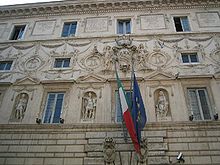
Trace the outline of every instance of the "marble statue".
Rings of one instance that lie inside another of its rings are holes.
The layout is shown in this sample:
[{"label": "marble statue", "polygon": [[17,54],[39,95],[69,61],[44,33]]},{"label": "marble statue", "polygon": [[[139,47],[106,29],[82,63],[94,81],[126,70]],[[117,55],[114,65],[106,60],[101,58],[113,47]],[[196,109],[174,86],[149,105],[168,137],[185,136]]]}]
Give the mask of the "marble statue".
[{"label": "marble statue", "polygon": [[27,94],[23,93],[21,94],[20,94],[18,98],[19,98],[19,99],[16,106],[15,107],[15,118],[18,119],[23,119],[24,115],[24,114],[26,110],[28,99]]},{"label": "marble statue", "polygon": [[95,118],[96,104],[96,100],[97,102],[96,98],[94,98],[92,97],[92,93],[90,92],[89,91],[88,96],[84,97],[83,100],[83,106],[84,104],[83,109],[83,119],[93,119]]}]

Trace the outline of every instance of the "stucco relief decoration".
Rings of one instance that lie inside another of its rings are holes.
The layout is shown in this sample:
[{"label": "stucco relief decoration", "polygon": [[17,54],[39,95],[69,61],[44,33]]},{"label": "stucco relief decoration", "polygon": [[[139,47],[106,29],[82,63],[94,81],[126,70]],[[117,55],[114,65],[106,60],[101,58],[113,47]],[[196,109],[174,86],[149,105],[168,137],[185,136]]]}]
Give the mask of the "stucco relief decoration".
[{"label": "stucco relief decoration", "polygon": [[108,46],[104,47],[103,53],[104,55],[104,70],[112,70],[113,66],[113,53],[114,53],[111,46]]},{"label": "stucco relief decoration", "polygon": [[162,89],[157,89],[159,90],[156,90],[154,95],[155,99],[155,104],[156,116],[158,121],[167,121],[171,120],[170,112],[169,108],[169,104],[168,93],[166,90]]},{"label": "stucco relief decoration", "polygon": [[29,97],[27,93],[22,93],[18,95],[16,96],[18,97],[16,97],[14,105],[11,116],[11,121],[22,121],[22,120],[24,117],[26,110]]},{"label": "stucco relief decoration", "polygon": [[217,62],[220,63],[220,50],[218,50],[214,52],[211,56],[212,59]]},{"label": "stucco relief decoration", "polygon": [[89,91],[85,93],[82,99],[82,111],[81,118],[86,121],[87,120],[91,120],[95,119],[96,110],[97,100],[97,96],[94,92],[90,91]]},{"label": "stucco relief decoration", "polygon": [[153,65],[158,66],[156,67],[161,67],[166,66],[164,65],[168,62],[168,58],[163,54],[159,52],[155,52],[151,54],[148,59],[148,62],[152,64]]},{"label": "stucco relief decoration", "polygon": [[115,140],[114,142],[113,138],[111,138],[107,137],[106,139],[105,137],[105,140],[103,144],[103,148],[104,160],[107,164],[114,164],[116,156],[116,155]]},{"label": "stucco relief decoration", "polygon": [[39,57],[32,57],[28,59],[24,64],[24,68],[28,71],[35,71],[41,67],[44,63],[43,60]]},{"label": "stucco relief decoration", "polygon": [[34,29],[32,34],[35,35],[47,35],[52,34],[55,26],[55,22],[56,24],[55,20],[50,20],[52,21],[37,21],[35,24]]},{"label": "stucco relief decoration", "polygon": [[132,39],[128,36],[119,36],[116,40],[117,46],[114,46],[113,49],[115,57],[113,58],[118,61],[120,68],[123,72],[127,72],[130,68],[131,61],[133,60],[133,56],[137,51],[137,47],[134,45],[132,45]]},{"label": "stucco relief decoration", "polygon": [[103,56],[98,50],[96,45],[95,45],[90,55],[87,56],[81,59],[80,62],[81,65],[88,70],[93,70],[98,68],[101,67],[103,62],[102,61],[102,56]]},{"label": "stucco relief decoration", "polygon": [[151,70],[151,69],[148,63],[147,62],[147,58],[149,55],[149,53],[145,47],[143,43],[142,43],[137,47],[137,51],[135,61],[135,66],[137,69],[138,70],[143,70],[143,71],[147,70]]}]

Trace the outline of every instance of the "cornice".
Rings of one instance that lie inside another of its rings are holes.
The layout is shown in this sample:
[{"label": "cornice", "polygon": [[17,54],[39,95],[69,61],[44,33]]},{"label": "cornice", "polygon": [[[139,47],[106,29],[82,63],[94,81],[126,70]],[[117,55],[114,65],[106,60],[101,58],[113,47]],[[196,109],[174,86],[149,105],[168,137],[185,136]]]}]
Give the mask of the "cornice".
[{"label": "cornice", "polygon": [[[69,133],[81,131],[81,132],[96,131],[96,132],[101,131],[113,131],[122,130],[122,125],[120,124],[106,124],[108,123],[93,124],[89,123],[91,124],[0,124],[0,127],[1,133],[27,133],[31,132],[40,133],[56,132]],[[148,131],[169,130],[169,131],[178,130],[196,130],[201,129],[199,130],[213,129],[215,130],[220,128],[220,121],[194,121],[192,122],[187,121],[183,122],[148,122],[143,130]]]},{"label": "cornice", "polygon": [[[145,35],[141,34],[131,34],[129,35],[130,37],[135,39],[138,41],[145,41],[146,39],[159,38],[166,38],[166,37],[170,38],[174,37],[175,38],[179,38],[197,37],[206,37],[208,36],[213,37],[215,36],[220,37],[220,32],[186,32],[182,33],[165,33],[149,34]],[[100,37],[94,36],[96,37],[92,37],[91,36],[87,37],[74,37],[62,38],[64,37],[47,39],[35,40],[0,40],[0,46],[3,45],[3,46],[7,45],[10,46],[23,44],[27,44],[46,43],[50,42],[48,43],[54,42],[52,43],[60,42],[77,41],[78,45],[81,41],[83,42],[87,41],[91,42],[100,40]],[[103,41],[112,42],[114,42],[118,35],[106,35],[108,36],[103,36],[101,37]]]},{"label": "cornice", "polygon": [[59,2],[39,3],[29,4],[9,6],[4,6],[0,7],[0,18],[6,18],[10,17],[17,18],[29,17],[40,16],[61,15],[70,14],[83,14],[102,13],[130,11],[143,11],[167,9],[171,10],[176,9],[204,8],[215,8],[220,7],[220,0],[146,0],[129,0],[125,1],[107,0],[98,1],[98,0],[89,1],[83,0],[68,0]]}]

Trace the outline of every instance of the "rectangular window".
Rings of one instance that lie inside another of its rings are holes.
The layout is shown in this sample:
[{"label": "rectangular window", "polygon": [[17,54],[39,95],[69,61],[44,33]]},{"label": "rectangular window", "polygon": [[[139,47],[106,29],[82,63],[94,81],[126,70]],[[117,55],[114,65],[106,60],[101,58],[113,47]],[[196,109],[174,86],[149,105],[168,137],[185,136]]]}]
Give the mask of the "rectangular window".
[{"label": "rectangular window", "polygon": [[60,123],[60,117],[63,106],[64,94],[64,93],[60,92],[62,93],[48,93],[47,98],[47,102],[45,108],[43,120],[43,123]]},{"label": "rectangular window", "polygon": [[187,16],[182,16],[184,17],[173,17],[176,30],[176,32],[180,32],[191,31],[190,28],[188,18]]},{"label": "rectangular window", "polygon": [[199,62],[197,53],[181,53],[182,61],[184,63],[198,63]]},{"label": "rectangular window", "polygon": [[55,58],[54,68],[68,68],[70,65],[70,58],[57,58],[56,60]]},{"label": "rectangular window", "polygon": [[62,37],[74,36],[76,31],[77,26],[77,22],[66,22],[66,24],[65,22],[63,26]]},{"label": "rectangular window", "polygon": [[131,32],[131,20],[118,20],[117,23],[117,34],[130,34]]},{"label": "rectangular window", "polygon": [[19,26],[14,26],[14,27],[10,40],[18,40],[23,38],[25,30],[26,25],[17,25]]},{"label": "rectangular window", "polygon": [[[119,94],[118,91],[115,91],[115,119],[116,123],[119,123],[123,121],[123,118],[122,111],[119,98]],[[126,93],[127,98],[130,99],[131,99],[131,91],[125,91]]]},{"label": "rectangular window", "polygon": [[206,89],[204,88],[199,88],[191,89],[192,88],[188,89],[188,94],[190,106],[191,109],[190,110],[194,117],[194,120],[209,120],[211,119],[210,106],[210,105]]},{"label": "rectangular window", "polygon": [[12,65],[13,61],[0,61],[0,70],[10,70]]}]

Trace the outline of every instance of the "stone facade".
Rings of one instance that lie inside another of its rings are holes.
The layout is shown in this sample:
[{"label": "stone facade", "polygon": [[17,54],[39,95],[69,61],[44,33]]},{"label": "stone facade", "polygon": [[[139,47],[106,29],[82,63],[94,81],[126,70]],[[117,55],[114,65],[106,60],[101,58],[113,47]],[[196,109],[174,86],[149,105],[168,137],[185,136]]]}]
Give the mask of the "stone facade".
[{"label": "stone facade", "polygon": [[[27,165],[42,164],[46,165],[53,164],[61,165],[72,164],[80,165],[85,164],[115,164],[119,165],[158,164],[175,164],[178,152],[182,152],[185,160],[184,164],[220,164],[220,134],[219,130],[220,124],[217,117],[220,107],[220,21],[219,14],[220,4],[219,0],[199,1],[192,0],[186,1],[170,0],[130,1],[90,1],[79,0],[69,1],[31,4],[0,7],[0,113],[0,164],[23,164]],[[143,136],[147,140],[142,143],[144,150],[144,156],[140,157],[134,153],[134,149],[129,137],[125,138],[126,133],[122,125],[118,120],[116,92],[117,88],[115,73],[116,67],[126,90],[130,91],[130,79],[132,64],[140,87],[146,110],[148,121],[143,131]],[[65,31],[64,27],[73,28],[74,32],[68,29],[68,37],[63,36]],[[119,34],[121,30],[127,34]],[[53,120],[47,117],[54,116]],[[53,100],[56,104],[49,101]]]}]

